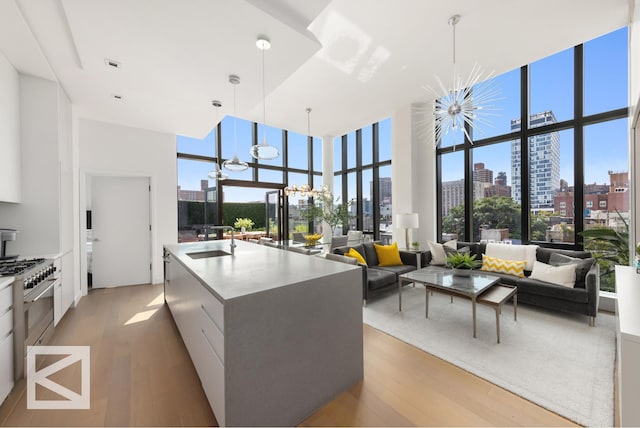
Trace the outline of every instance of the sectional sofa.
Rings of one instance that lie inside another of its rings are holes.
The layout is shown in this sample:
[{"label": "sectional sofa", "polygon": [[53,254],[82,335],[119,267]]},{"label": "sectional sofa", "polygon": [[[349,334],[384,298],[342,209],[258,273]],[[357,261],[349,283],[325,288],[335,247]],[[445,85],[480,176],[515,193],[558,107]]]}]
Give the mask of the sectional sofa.
[{"label": "sectional sofa", "polygon": [[[574,287],[568,287],[530,278],[531,270],[525,268],[524,273],[525,277],[521,278],[507,273],[487,272],[488,274],[499,276],[503,284],[513,285],[517,286],[517,295],[518,303],[524,303],[564,312],[581,314],[589,317],[589,325],[594,325],[598,310],[600,281],[599,267],[590,252],[547,248],[536,246],[527,246],[530,250],[535,252],[535,261],[547,264],[555,264],[554,260],[563,263],[572,263],[576,265],[576,279]],[[464,242],[458,241],[457,245],[458,251],[468,251],[480,261],[487,252],[487,245],[493,244]],[[427,266],[432,262],[431,252],[426,252],[422,254],[421,266]],[[525,246],[501,244],[501,251],[508,251],[508,247],[520,252]],[[518,260],[522,257],[513,255],[513,259]]]}]

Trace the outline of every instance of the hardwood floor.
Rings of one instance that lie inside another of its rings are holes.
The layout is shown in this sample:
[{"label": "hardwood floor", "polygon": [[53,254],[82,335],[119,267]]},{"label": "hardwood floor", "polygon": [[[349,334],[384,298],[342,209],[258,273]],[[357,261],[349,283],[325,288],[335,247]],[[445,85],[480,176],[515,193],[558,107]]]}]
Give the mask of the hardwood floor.
[{"label": "hardwood floor", "polygon": [[[91,345],[91,410],[26,410],[25,383],[18,384],[0,408],[0,423],[4,426],[196,426],[217,425],[186,350],[162,297],[162,285],[145,285],[93,291],[68,313],[57,327],[51,345]],[[365,379],[342,394],[302,422],[304,426],[576,426],[569,421],[450,364],[365,325],[364,330]],[[78,384],[79,368],[70,367],[51,378],[66,385]],[[44,391],[38,391],[38,398],[47,397]]]}]

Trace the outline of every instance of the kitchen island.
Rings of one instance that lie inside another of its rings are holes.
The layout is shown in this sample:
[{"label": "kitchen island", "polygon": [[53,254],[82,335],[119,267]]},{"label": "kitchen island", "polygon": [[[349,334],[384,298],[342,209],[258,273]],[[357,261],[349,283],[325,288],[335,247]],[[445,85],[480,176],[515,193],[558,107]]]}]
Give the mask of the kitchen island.
[{"label": "kitchen island", "polygon": [[362,296],[362,275],[359,267],[237,240],[234,255],[224,255],[230,252],[230,240],[165,245],[165,298],[200,378],[204,390],[219,424],[229,426],[294,426],[363,377]]}]

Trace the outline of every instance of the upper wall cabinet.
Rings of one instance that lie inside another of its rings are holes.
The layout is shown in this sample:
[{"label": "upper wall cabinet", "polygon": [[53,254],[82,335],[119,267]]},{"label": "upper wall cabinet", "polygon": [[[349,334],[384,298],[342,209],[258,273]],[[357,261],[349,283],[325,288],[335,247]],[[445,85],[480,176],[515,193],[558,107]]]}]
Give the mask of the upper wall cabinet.
[{"label": "upper wall cabinet", "polygon": [[[0,99],[0,202],[9,202],[16,203],[21,201],[21,164],[19,98],[19,74],[0,52]],[[0,227],[10,227],[1,223]]]}]

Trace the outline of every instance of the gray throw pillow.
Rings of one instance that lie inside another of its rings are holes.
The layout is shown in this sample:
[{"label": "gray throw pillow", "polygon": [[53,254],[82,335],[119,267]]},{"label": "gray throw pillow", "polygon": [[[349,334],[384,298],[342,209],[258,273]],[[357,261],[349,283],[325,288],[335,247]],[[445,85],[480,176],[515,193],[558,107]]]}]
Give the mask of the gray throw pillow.
[{"label": "gray throw pillow", "polygon": [[568,264],[576,264],[576,277],[575,288],[586,288],[585,281],[586,276],[589,271],[596,261],[594,258],[585,258],[587,259],[576,258],[557,253],[552,253],[549,258],[549,264],[556,266]]}]

